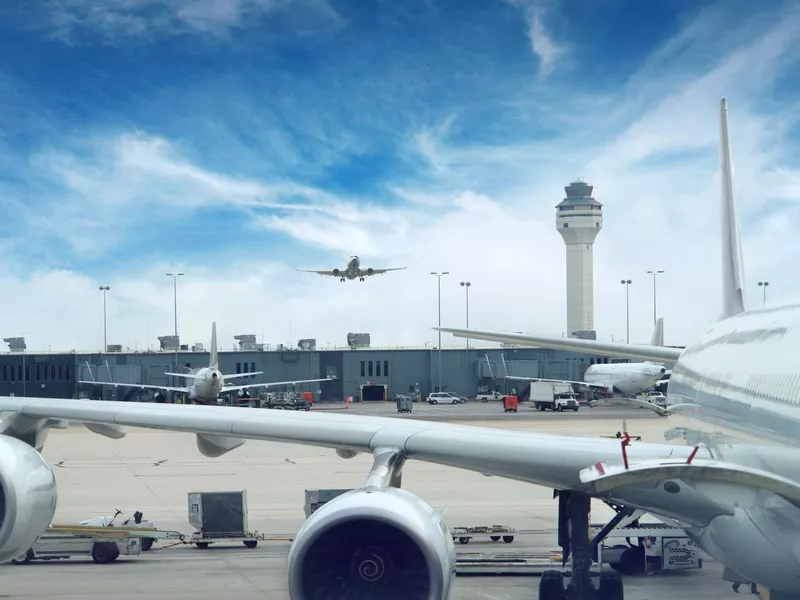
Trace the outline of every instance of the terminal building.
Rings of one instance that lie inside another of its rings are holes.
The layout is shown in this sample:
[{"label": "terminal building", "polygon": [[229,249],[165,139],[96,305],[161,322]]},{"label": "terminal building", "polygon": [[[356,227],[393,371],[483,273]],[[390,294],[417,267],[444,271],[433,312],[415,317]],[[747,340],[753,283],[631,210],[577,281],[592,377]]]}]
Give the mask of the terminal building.
[{"label": "terminal building", "polygon": [[[247,349],[218,353],[222,374],[264,372],[252,377],[252,383],[336,377],[332,381],[269,389],[273,391],[289,390],[318,392],[316,402],[343,402],[348,396],[354,401],[391,399],[397,394],[426,397],[430,392],[445,391],[468,397],[493,390],[524,395],[525,382],[504,379],[504,375],[558,379],[581,380],[585,370],[592,364],[617,360],[548,349],[513,347],[483,349],[479,348],[438,350],[434,348],[401,349],[352,347],[347,349],[318,350],[311,340],[302,340],[297,349],[282,347],[276,350],[264,350],[263,346],[246,344]],[[23,350],[0,354],[0,395],[77,398],[84,397],[129,401],[145,401],[153,399],[154,390],[82,384],[78,381],[97,381],[185,387],[186,379],[164,375],[169,371],[195,369],[208,366],[209,353],[193,346],[190,350],[171,351],[86,353],[34,353]],[[231,384],[245,384],[250,378],[235,379]],[[441,391],[439,387],[439,357],[441,357]]]}]

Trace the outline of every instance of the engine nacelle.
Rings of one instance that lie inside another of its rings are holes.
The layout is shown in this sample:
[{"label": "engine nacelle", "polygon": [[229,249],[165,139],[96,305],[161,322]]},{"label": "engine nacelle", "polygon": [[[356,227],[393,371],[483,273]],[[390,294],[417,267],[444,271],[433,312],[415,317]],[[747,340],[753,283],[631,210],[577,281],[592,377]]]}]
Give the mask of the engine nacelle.
[{"label": "engine nacelle", "polygon": [[353,490],[331,500],[309,517],[294,539],[289,556],[289,588],[291,600],[365,600],[375,598],[383,600],[446,600],[455,574],[456,557],[452,537],[440,514],[417,496],[398,488],[380,490]]},{"label": "engine nacelle", "polygon": [[24,442],[8,436],[0,435],[0,562],[6,562],[26,552],[50,525],[56,508],[57,495],[55,476],[50,466],[36,450]]},{"label": "engine nacelle", "polygon": [[373,268],[369,268],[365,271],[367,271],[367,274],[372,275],[374,271]]},{"label": "engine nacelle", "polygon": [[332,271],[334,275],[338,275],[340,274],[340,270],[337,268],[336,268]]}]

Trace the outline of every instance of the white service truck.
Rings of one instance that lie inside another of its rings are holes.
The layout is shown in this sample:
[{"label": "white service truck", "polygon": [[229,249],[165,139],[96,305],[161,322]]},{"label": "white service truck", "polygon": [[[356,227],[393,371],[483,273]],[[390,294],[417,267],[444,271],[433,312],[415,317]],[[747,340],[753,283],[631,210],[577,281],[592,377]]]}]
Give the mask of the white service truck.
[{"label": "white service truck", "polygon": [[563,383],[539,381],[531,382],[530,393],[530,400],[533,404],[535,408],[543,411],[548,409],[560,411],[567,410],[578,411],[579,407],[578,396],[573,390],[572,385],[568,383]]}]

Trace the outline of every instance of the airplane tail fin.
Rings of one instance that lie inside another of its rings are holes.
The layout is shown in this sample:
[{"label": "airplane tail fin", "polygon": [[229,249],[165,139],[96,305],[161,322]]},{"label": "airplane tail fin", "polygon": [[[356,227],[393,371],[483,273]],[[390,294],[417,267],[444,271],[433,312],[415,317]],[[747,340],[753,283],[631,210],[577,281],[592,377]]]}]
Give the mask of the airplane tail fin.
[{"label": "airplane tail fin", "polygon": [[720,159],[722,214],[722,246],[723,274],[723,311],[722,318],[727,318],[743,312],[745,307],[744,273],[737,200],[734,191],[734,176],[727,119],[727,101],[724,97],[720,103]]},{"label": "airplane tail fin", "polygon": [[216,323],[213,321],[212,326],[211,342],[210,353],[210,357],[209,368],[215,369],[219,369],[218,355],[217,350],[218,346],[217,346]]},{"label": "airplane tail fin", "polygon": [[664,319],[663,318],[658,318],[656,325],[653,332],[650,345],[655,346],[664,346],[664,334],[663,323]]}]

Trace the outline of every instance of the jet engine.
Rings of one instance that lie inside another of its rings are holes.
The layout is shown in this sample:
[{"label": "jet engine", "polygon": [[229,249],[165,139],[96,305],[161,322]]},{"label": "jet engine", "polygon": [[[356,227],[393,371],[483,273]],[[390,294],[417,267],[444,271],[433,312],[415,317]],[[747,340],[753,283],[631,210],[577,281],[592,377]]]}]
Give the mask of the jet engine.
[{"label": "jet engine", "polygon": [[334,275],[339,275],[340,273],[340,269],[336,268],[332,271]]},{"label": "jet engine", "polygon": [[5,562],[18,556],[30,549],[38,537],[49,527],[55,511],[57,497],[55,477],[50,466],[35,449],[23,442],[10,436],[0,435],[0,562]]},{"label": "jet engine", "polygon": [[289,553],[289,587],[291,600],[444,600],[448,598],[455,571],[455,551],[451,535],[439,513],[417,496],[398,488],[376,489],[366,488],[345,493],[327,503],[309,517],[296,536]]},{"label": "jet engine", "polygon": [[368,273],[366,274],[372,275],[373,273],[373,268],[367,268],[366,272]]}]

